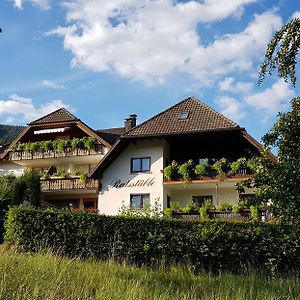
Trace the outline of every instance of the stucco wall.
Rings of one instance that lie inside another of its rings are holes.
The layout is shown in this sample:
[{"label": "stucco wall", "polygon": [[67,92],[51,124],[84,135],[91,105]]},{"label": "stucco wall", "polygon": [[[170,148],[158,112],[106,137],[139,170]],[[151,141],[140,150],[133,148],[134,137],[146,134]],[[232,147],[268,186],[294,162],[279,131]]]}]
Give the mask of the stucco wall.
[{"label": "stucco wall", "polygon": [[14,174],[15,176],[19,176],[23,174],[24,169],[23,167],[13,162],[5,161],[7,162],[0,162],[0,176],[10,174]]},{"label": "stucco wall", "polygon": [[[163,141],[158,139],[157,140],[153,139],[153,140],[138,141],[136,144],[132,143],[121,153],[105,171],[101,180],[102,188],[99,193],[98,202],[98,208],[101,214],[116,215],[123,204],[129,208],[130,202],[130,194],[139,194],[141,193],[150,194],[150,205],[154,205],[157,200],[162,207],[163,195],[163,187],[162,183],[163,179],[163,175],[161,171],[163,168]],[[130,173],[130,166],[131,158],[138,158],[140,157],[151,157],[151,171],[143,173]],[[116,187],[112,186],[119,180],[120,180]],[[150,181],[150,187],[148,185]]]}]

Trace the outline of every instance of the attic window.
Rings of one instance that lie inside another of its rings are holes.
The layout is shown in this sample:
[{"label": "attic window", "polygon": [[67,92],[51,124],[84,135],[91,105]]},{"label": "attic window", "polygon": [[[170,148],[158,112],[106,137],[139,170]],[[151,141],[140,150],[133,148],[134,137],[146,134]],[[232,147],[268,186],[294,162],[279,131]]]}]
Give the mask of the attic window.
[{"label": "attic window", "polygon": [[189,113],[187,112],[181,112],[179,115],[179,120],[184,120],[188,119]]}]

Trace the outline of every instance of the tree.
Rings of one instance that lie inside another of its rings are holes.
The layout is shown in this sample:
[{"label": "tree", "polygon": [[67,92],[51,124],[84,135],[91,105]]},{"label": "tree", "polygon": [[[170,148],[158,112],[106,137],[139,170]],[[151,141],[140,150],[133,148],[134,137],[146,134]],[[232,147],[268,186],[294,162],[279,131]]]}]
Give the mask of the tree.
[{"label": "tree", "polygon": [[290,80],[294,87],[296,83],[296,71],[297,57],[300,46],[300,18],[295,18],[286,24],[279,30],[277,31],[268,45],[265,55],[265,59],[264,63],[260,67],[259,84],[262,84],[264,80],[267,73],[272,74],[275,69],[277,69],[278,75],[286,81]]},{"label": "tree", "polygon": [[[283,221],[292,222],[300,222],[300,96],[291,100],[291,111],[284,113],[278,113],[278,120],[262,139],[267,150],[261,157],[257,159],[258,164],[256,172],[253,178],[242,183],[240,188],[247,187],[253,187],[257,188],[256,196],[259,201],[265,204],[272,202],[271,209],[275,216]],[[278,31],[277,31],[267,47],[264,63],[261,66],[259,77],[259,84],[263,82],[267,73],[271,75],[276,68],[278,75],[286,81],[290,81],[295,88],[296,82],[296,71],[297,57],[300,46],[300,19],[296,18],[287,23]],[[271,147],[277,147],[278,151],[278,156],[276,161],[272,161],[266,156]]]}]

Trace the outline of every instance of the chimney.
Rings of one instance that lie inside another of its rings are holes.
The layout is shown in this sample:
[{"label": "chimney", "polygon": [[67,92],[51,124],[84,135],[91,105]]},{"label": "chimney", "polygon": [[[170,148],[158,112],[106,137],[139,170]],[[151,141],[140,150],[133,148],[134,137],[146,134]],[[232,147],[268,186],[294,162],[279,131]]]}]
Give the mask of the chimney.
[{"label": "chimney", "polygon": [[125,119],[125,132],[129,131],[130,130],[136,126],[136,122],[137,116],[136,114],[132,114],[130,115],[129,116],[129,117]]}]

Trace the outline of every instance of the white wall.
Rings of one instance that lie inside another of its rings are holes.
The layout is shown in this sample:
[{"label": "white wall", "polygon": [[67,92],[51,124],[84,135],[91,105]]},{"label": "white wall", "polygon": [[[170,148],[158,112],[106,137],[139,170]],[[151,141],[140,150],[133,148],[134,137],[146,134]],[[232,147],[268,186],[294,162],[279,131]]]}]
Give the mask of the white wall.
[{"label": "white wall", "polygon": [[[160,201],[162,207],[163,197],[163,175],[161,171],[163,170],[163,141],[158,139],[139,141],[136,144],[132,143],[120,154],[104,172],[102,181],[101,179],[102,187],[98,199],[98,208],[101,214],[116,215],[123,204],[129,208],[130,203],[130,194],[134,194],[145,193],[150,194],[150,205],[154,205],[156,200]],[[137,158],[140,157],[151,157],[151,172],[130,174],[130,168],[131,158]],[[139,180],[148,181],[148,182],[152,179],[153,184],[150,186],[126,186],[118,188],[112,186],[112,183],[119,179],[123,182],[127,182],[129,179],[131,184],[135,183]]]}]

